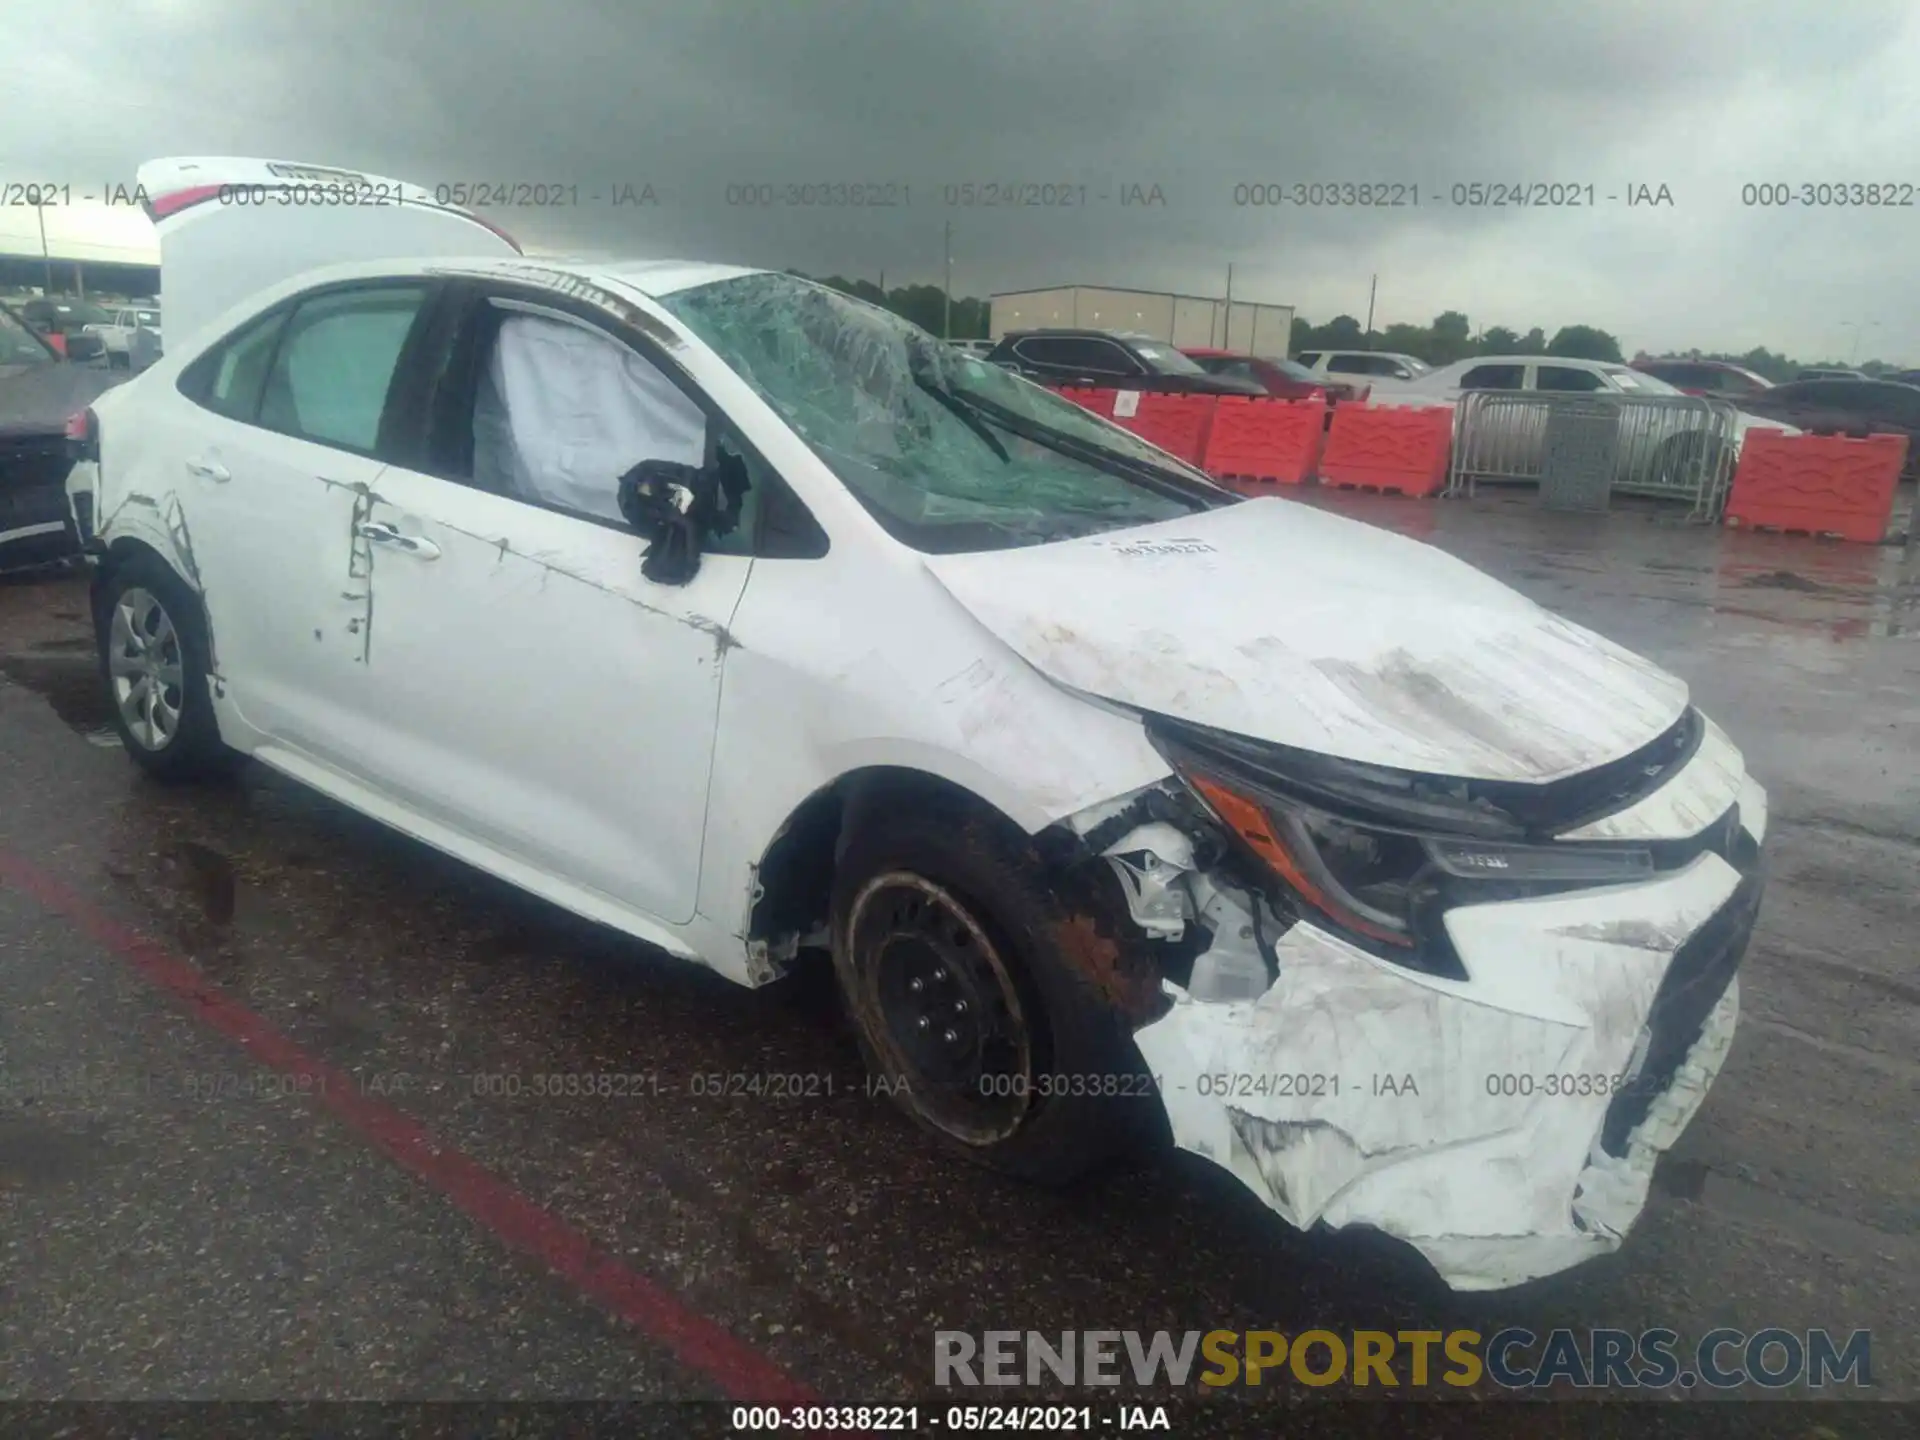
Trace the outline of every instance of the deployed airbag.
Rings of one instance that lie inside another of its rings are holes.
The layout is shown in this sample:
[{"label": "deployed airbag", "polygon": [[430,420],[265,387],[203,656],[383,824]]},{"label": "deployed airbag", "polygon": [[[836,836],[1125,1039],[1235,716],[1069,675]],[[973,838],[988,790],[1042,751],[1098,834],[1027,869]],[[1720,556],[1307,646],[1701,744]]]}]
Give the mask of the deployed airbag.
[{"label": "deployed airbag", "polygon": [[474,480],[484,488],[625,523],[618,501],[618,480],[642,460],[663,460],[699,467],[705,459],[705,415],[656,367],[618,342],[583,325],[517,312],[503,320],[476,400]]}]

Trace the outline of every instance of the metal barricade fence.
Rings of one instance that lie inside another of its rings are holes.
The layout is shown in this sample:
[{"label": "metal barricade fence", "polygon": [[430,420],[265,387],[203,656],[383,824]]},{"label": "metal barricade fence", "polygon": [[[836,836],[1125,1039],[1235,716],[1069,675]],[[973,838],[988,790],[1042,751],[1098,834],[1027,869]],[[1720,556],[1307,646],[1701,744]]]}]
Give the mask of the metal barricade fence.
[{"label": "metal barricade fence", "polygon": [[1737,455],[1737,411],[1724,401],[1692,396],[1642,396],[1469,390],[1455,404],[1453,451],[1447,494],[1470,493],[1478,483],[1550,483],[1548,432],[1550,418],[1559,410],[1586,410],[1599,398],[1618,407],[1611,491],[1688,502],[1690,519],[1712,522],[1721,518]]}]

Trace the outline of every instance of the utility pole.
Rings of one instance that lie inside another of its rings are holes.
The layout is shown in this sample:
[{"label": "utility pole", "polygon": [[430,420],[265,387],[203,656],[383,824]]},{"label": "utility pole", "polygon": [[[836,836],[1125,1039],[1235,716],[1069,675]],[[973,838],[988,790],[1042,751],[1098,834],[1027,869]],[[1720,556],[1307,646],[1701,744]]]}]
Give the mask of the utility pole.
[{"label": "utility pole", "polygon": [[1377,291],[1377,273],[1371,277],[1370,284],[1369,300],[1364,340],[1364,348],[1370,351],[1373,332],[1373,325],[1375,305],[1375,299]]},{"label": "utility pole", "polygon": [[44,199],[36,207],[43,260],[43,293],[50,298],[53,293],[52,276],[49,251],[44,220]]},{"label": "utility pole", "polygon": [[1231,349],[1231,317],[1233,270],[1233,265],[1230,261],[1227,266],[1223,328],[1225,338],[1223,344],[1225,348]]},{"label": "utility pole", "polygon": [[951,339],[951,262],[951,221],[949,220],[943,225],[943,242],[945,281],[943,289],[943,324],[942,339]]}]

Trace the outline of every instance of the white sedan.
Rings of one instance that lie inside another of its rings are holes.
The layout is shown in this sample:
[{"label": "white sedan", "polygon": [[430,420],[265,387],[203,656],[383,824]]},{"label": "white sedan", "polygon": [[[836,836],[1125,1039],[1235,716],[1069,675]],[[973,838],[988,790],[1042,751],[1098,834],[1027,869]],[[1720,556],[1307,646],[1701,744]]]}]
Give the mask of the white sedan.
[{"label": "white sedan", "polygon": [[383,208],[229,207],[211,203],[221,183],[290,184],[339,171],[218,159],[144,166],[180,344],[79,419],[70,494],[92,557],[102,674],[126,751],[153,775],[184,778],[252,758],[509,881],[751,987],[777,979],[806,947],[827,949],[871,1067],[906,1113],[953,1151],[1013,1174],[1055,1182],[1084,1171],[1153,1122],[1233,1174],[1292,1225],[1374,1225],[1413,1245],[1457,1288],[1502,1288],[1617,1248],[1644,1205],[1654,1162],[1697,1110],[1731,1043],[1740,963],[1759,901],[1766,794],[1680,680],[1429,546],[1283,499],[1240,500],[1110,424],[887,313],[794,276],[707,263],[541,261],[421,189]]},{"label": "white sedan", "polygon": [[[1620,363],[1545,356],[1480,356],[1458,361],[1411,380],[1376,383],[1368,403],[1380,407],[1455,406],[1466,393],[1585,394],[1633,399],[1639,397],[1687,398],[1684,392],[1664,381]],[[1647,482],[1676,490],[1697,487],[1699,474],[1729,476],[1747,433],[1762,428],[1798,435],[1796,427],[1735,410],[1731,418],[1731,447],[1717,437],[1727,432],[1705,428],[1704,407],[1643,417],[1631,430],[1623,430],[1617,462],[1620,480]],[[1480,412],[1477,453],[1501,470],[1537,477],[1546,447],[1545,405],[1501,405]]]}]

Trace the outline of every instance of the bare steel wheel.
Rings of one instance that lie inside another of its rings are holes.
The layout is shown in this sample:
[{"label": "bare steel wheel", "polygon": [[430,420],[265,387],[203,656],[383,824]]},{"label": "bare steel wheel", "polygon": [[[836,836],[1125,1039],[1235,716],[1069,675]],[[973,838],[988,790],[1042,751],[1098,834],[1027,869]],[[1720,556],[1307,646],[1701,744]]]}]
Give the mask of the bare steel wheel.
[{"label": "bare steel wheel", "polygon": [[836,859],[832,911],[833,957],[838,984],[870,1069],[890,1100],[945,1147],[977,1164],[1040,1183],[1065,1183],[1146,1138],[1160,1105],[1131,1034],[1134,1021],[1107,981],[1123,967],[1122,938],[1103,929],[1107,921],[1064,899],[1029,838],[1003,819],[957,800],[917,796],[850,808]]},{"label": "bare steel wheel", "polygon": [[1032,1099],[1033,1054],[1021,996],[998,948],[966,906],[940,886],[912,872],[896,871],[875,876],[856,894],[849,919],[849,941],[857,958],[865,996],[881,1022],[877,1038],[888,1069],[903,1076],[921,1097],[920,1107],[929,1121],[966,1144],[990,1144],[1014,1134]]},{"label": "bare steel wheel", "polygon": [[114,702],[129,739],[144,750],[159,751],[172,742],[177,734],[184,702],[184,665],[179,634],[163,603],[148,590],[135,586],[122,591],[114,606],[109,625],[107,664]]},{"label": "bare steel wheel", "polygon": [[111,702],[114,725],[130,757],[150,774],[169,781],[225,772],[239,757],[221,741],[209,691],[210,651],[198,596],[155,554],[138,551],[111,559],[95,582],[94,613],[101,674]]}]

